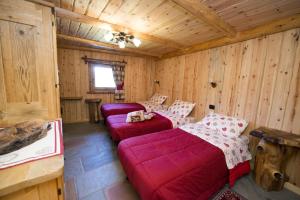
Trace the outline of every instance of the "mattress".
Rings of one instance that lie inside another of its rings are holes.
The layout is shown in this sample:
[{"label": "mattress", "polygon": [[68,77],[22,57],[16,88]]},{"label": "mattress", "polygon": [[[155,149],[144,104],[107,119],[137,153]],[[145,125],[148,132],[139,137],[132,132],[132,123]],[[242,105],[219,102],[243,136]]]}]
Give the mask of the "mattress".
[{"label": "mattress", "polygon": [[101,113],[105,120],[106,120],[107,117],[111,115],[126,114],[130,112],[141,110],[142,110],[146,111],[145,107],[142,105],[138,103],[114,103],[110,104],[103,104],[100,109]]},{"label": "mattress", "polygon": [[240,164],[231,170],[227,168],[224,154],[222,150],[200,138],[196,136],[186,132],[182,129],[176,128],[146,135],[136,137],[121,141],[118,147],[118,152],[120,160],[127,175],[129,180],[137,191],[143,200],[183,200],[207,199],[224,186],[229,180],[229,175],[237,178],[250,171],[249,161]]},{"label": "mattress", "polygon": [[167,118],[157,113],[155,113],[155,115],[152,119],[140,122],[128,123],[126,123],[126,120],[127,114],[113,115],[109,116],[106,120],[106,124],[109,131],[113,140],[116,142],[132,137],[143,135],[173,128],[172,122]]}]

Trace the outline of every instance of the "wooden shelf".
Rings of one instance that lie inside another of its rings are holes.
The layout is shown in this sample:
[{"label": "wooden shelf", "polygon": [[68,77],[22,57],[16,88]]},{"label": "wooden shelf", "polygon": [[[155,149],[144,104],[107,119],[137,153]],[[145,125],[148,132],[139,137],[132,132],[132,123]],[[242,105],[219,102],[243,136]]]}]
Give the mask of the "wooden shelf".
[{"label": "wooden shelf", "polygon": [[273,144],[283,145],[287,146],[300,148],[300,135],[298,135],[286,132],[279,130],[263,127],[261,127],[252,131],[251,131],[250,135],[262,139]]},{"label": "wooden shelf", "polygon": [[81,96],[79,97],[61,97],[60,99],[63,101],[79,101],[83,99],[83,97]]}]

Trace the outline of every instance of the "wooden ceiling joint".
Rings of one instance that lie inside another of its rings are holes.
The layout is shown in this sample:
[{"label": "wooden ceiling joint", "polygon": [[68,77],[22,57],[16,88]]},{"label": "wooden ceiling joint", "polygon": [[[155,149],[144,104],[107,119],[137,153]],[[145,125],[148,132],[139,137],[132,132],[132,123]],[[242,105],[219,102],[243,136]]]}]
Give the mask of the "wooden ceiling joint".
[{"label": "wooden ceiling joint", "polygon": [[215,29],[219,31],[228,37],[234,37],[237,33],[235,29],[231,25],[226,22],[213,10],[199,0],[169,0],[176,4],[180,7],[181,7],[185,10],[205,23],[211,26]]}]

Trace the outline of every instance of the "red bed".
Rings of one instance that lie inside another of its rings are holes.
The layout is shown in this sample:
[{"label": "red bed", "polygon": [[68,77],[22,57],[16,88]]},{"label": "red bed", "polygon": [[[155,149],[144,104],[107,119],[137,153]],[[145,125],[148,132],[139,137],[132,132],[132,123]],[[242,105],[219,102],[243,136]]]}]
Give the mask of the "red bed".
[{"label": "red bed", "polygon": [[154,117],[150,120],[147,120],[142,122],[126,123],[126,120],[127,114],[115,115],[109,116],[106,120],[106,124],[109,131],[113,140],[116,142],[118,142],[124,139],[126,139],[130,137],[139,136],[139,135],[152,133],[173,128],[172,122],[167,118],[157,113],[156,113]]},{"label": "red bed", "polygon": [[231,184],[233,184],[234,180],[242,175],[249,173],[250,169],[249,161],[243,162],[232,169],[228,170],[222,150],[203,140],[178,128],[159,132],[141,136],[128,139],[121,142],[118,147],[118,152],[120,160],[127,175],[129,180],[137,191],[143,200],[194,200],[207,199],[220,189],[231,179]]},{"label": "red bed", "polygon": [[142,110],[146,111],[145,107],[142,105],[138,103],[114,103],[112,104],[103,104],[100,109],[101,113],[105,120],[106,120],[107,117],[111,115],[123,114],[127,114],[127,113],[135,111]]}]

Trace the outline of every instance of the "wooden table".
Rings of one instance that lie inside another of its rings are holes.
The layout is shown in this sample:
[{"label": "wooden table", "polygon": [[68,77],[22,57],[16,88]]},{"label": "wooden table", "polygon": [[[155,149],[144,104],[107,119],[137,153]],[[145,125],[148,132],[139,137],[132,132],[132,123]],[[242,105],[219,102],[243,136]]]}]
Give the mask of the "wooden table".
[{"label": "wooden table", "polygon": [[95,98],[91,99],[85,99],[85,101],[88,105],[89,109],[89,120],[91,123],[95,123],[99,121],[100,119],[99,110],[99,106],[102,100],[98,98]]},{"label": "wooden table", "polygon": [[260,139],[260,140],[256,148],[255,165],[255,179],[256,183],[266,190],[277,190],[277,191],[282,189],[285,181],[288,181],[285,171],[286,165],[288,161],[295,151],[299,150],[300,146],[300,135],[297,135],[282,131],[265,127],[261,127],[250,132],[250,136],[251,135]]},{"label": "wooden table", "polygon": [[19,199],[26,200],[63,200],[63,174],[64,160],[63,155],[55,156],[39,160],[23,164],[13,167],[2,170],[0,170],[0,200],[15,200]]}]

